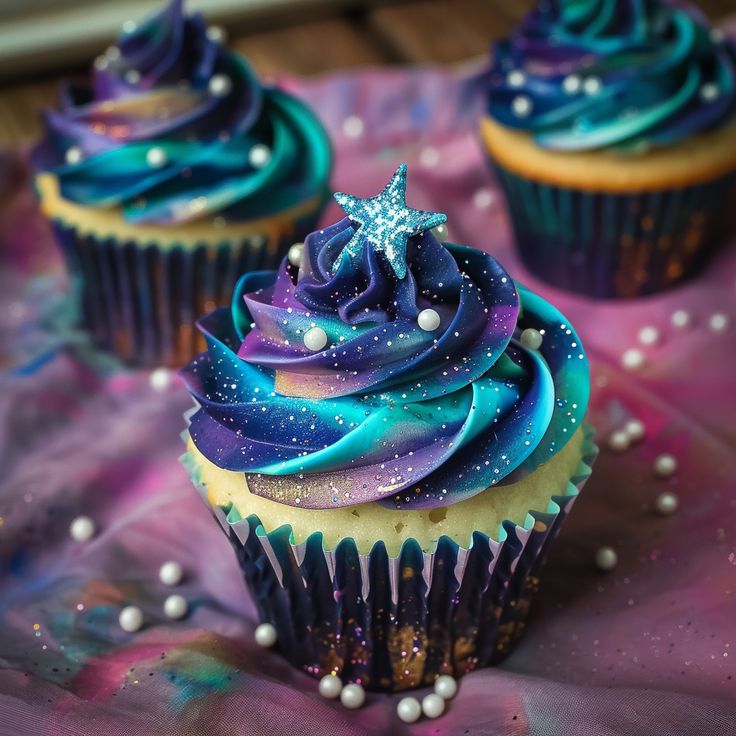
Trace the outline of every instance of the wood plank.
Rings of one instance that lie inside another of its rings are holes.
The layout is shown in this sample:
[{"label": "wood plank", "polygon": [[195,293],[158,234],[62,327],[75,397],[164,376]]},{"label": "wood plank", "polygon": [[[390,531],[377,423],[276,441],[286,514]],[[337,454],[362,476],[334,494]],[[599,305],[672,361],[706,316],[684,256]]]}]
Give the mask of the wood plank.
[{"label": "wood plank", "polygon": [[[425,63],[450,63],[474,56],[487,54],[492,41],[509,33],[534,4],[533,0],[412,0],[378,8],[368,14],[372,30],[383,38],[384,42],[391,45],[397,55],[406,62]],[[712,22],[722,21],[729,13],[736,13],[736,3],[732,0],[699,0],[698,4]]]},{"label": "wood plank", "polygon": [[8,148],[21,146],[37,139],[41,133],[41,111],[55,103],[58,84],[56,78],[37,82],[11,86],[0,89],[0,148]]},{"label": "wood plank", "polygon": [[[490,3],[476,0],[434,0],[419,2],[415,1],[377,8],[368,14],[368,20],[374,32],[382,37],[404,61],[418,63],[450,63],[473,57],[487,54],[492,40],[509,32],[520,14],[501,12]],[[516,7],[518,3],[505,3]]]},{"label": "wood plank", "polygon": [[259,74],[264,75],[280,71],[304,75],[318,74],[330,70],[380,64],[387,60],[383,50],[356,24],[345,18],[333,18],[240,37],[233,40],[232,46],[248,58]]}]

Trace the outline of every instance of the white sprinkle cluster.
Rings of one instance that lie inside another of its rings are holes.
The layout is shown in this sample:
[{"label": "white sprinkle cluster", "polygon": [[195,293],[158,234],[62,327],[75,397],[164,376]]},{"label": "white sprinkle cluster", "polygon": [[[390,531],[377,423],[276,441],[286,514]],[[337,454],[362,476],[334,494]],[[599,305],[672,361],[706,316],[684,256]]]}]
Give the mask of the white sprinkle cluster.
[{"label": "white sprinkle cluster", "polygon": [[641,328],[638,334],[638,340],[643,345],[653,345],[659,342],[660,336],[659,330],[653,326],[646,326]]},{"label": "white sprinkle cluster", "polygon": [[517,95],[512,101],[511,106],[511,110],[514,115],[521,118],[527,117],[531,114],[533,107],[531,99],[524,95]]},{"label": "white sprinkle cluster", "polygon": [[212,76],[209,81],[208,88],[210,94],[216,97],[224,97],[228,95],[232,88],[232,81],[227,75],[221,74],[217,74]]},{"label": "white sprinkle cluster", "polygon": [[621,359],[621,366],[627,370],[636,371],[643,367],[646,361],[644,354],[637,348],[630,348],[625,351]]},{"label": "white sprinkle cluster", "polygon": [[595,563],[598,568],[603,571],[610,571],[614,569],[618,562],[618,557],[616,551],[611,546],[603,546],[598,549],[595,556]]},{"label": "white sprinkle cluster", "polygon": [[270,148],[264,144],[256,144],[249,150],[249,162],[254,168],[259,169],[263,168],[270,162],[272,154]]},{"label": "white sprinkle cluster", "polygon": [[89,541],[94,535],[96,530],[95,525],[91,518],[87,516],[77,516],[71,523],[69,529],[70,536],[76,541],[81,542]]},{"label": "white sprinkle cluster", "polygon": [[256,643],[262,647],[269,648],[275,645],[278,639],[277,631],[273,625],[269,623],[262,623],[256,627],[254,634]]},{"label": "white sprinkle cluster", "polygon": [[668,453],[662,453],[654,460],[654,471],[659,477],[666,478],[671,477],[677,470],[677,461],[675,457]]},{"label": "white sprinkle cluster", "polygon": [[342,128],[344,135],[349,138],[354,139],[361,137],[364,131],[364,124],[362,119],[354,115],[348,117],[343,121]]},{"label": "white sprinkle cluster", "polygon": [[683,329],[689,326],[691,322],[691,317],[690,313],[686,310],[682,309],[678,309],[672,313],[671,318],[671,323],[675,328],[679,329]]}]

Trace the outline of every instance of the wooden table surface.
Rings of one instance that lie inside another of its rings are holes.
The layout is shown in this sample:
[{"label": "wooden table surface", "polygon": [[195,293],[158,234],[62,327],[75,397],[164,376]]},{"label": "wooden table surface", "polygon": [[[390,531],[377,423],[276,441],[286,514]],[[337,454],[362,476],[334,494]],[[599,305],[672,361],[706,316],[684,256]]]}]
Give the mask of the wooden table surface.
[{"label": "wooden table surface", "polygon": [[[345,68],[369,65],[427,63],[451,63],[487,53],[492,40],[507,33],[532,4],[532,0],[413,0],[409,2],[368,4],[361,8],[332,6],[290,18],[282,13],[271,20],[261,21],[255,30],[230,28],[230,44],[248,57],[259,73],[264,74],[280,71],[309,75]],[[56,76],[23,81],[0,87],[0,148],[14,147],[32,141],[40,134],[39,109],[53,104],[58,78],[84,70],[60,69]],[[698,0],[698,4],[714,22],[736,11],[736,0]]]}]

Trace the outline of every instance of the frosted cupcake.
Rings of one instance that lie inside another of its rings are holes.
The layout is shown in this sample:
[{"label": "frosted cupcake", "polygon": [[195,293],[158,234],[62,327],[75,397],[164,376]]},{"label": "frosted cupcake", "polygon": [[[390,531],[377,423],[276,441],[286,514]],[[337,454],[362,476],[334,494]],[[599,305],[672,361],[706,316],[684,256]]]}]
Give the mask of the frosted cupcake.
[{"label": "frosted cupcake", "polygon": [[207,27],[200,14],[185,15],[181,0],[176,0],[138,26],[125,28],[117,43],[95,61],[89,85],[67,85],[62,92],[60,110],[45,113],[45,135],[33,156],[42,211],[52,222],[80,296],[84,315],[95,339],[132,363],[182,365],[204,346],[192,328],[193,321],[227,300],[239,275],[247,270],[275,267],[288,247],[312,230],[328,195],[331,154],[326,132],[305,105],[286,93],[261,85],[245,61],[222,46],[222,31]]},{"label": "frosted cupcake", "polygon": [[652,0],[619,2],[556,0],[539,2],[511,37],[495,45],[488,112],[481,124],[482,139],[504,188],[520,255],[529,270],[551,284],[598,297],[631,297],[663,290],[696,271],[731,219],[727,214],[736,202],[736,45],[710,27],[694,8]]},{"label": "frosted cupcake", "polygon": [[492,256],[466,246],[442,243],[433,230],[446,216],[410,208],[405,204],[406,169],[402,165],[383,192],[370,200],[335,194],[348,217],[307,237],[302,254],[292,253],[275,272],[245,275],[235,290],[231,309],[219,309],[200,322],[209,346],[183,373],[198,406],[190,419],[184,463],[234,546],[262,620],[275,626],[281,651],[293,664],[318,677],[332,672],[373,689],[400,690],[431,683],[440,673],[457,675],[502,659],[521,632],[547,549],[587,476],[595,453],[584,419],[589,391],[587,359],[575,331],[553,306],[516,284]]}]

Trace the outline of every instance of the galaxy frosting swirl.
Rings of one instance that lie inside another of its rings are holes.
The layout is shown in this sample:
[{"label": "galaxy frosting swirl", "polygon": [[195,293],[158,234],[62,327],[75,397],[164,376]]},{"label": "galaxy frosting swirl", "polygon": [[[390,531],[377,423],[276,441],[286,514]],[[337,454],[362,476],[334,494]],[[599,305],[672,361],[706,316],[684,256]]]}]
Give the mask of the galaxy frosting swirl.
[{"label": "galaxy frosting swirl", "polygon": [[490,80],[489,113],[501,125],[530,132],[542,148],[574,151],[612,147],[633,152],[674,144],[690,136],[723,126],[733,120],[736,113],[736,44],[719,31],[712,31],[706,19],[695,9],[682,3],[669,3],[662,0],[540,0],[512,35],[494,45]]},{"label": "galaxy frosting swirl", "polygon": [[[191,418],[189,433],[198,450],[218,467],[245,473],[251,492],[281,503],[308,508],[331,508],[376,501],[393,508],[430,508],[458,502],[498,484],[516,481],[559,452],[583,421],[589,390],[587,359],[574,329],[553,306],[514,282],[493,256],[469,247],[441,242],[430,229],[407,238],[404,275],[400,278],[385,252],[364,239],[354,258],[338,258],[348,245],[363,237],[366,226],[346,218],[307,237],[299,260],[285,258],[277,272],[246,273],[236,287],[231,309],[219,309],[199,322],[209,348],[182,373],[199,407]],[[304,336],[318,328],[323,339],[315,344]],[[429,309],[435,321],[418,316]]]},{"label": "galaxy frosting swirl", "polygon": [[278,89],[262,86],[243,58],[223,48],[221,30],[207,26],[200,14],[185,15],[182,0],[172,0],[168,6],[137,26],[127,23],[117,43],[95,61],[89,84],[68,84],[62,89],[60,109],[45,112],[45,136],[32,155],[36,169],[56,175],[63,198],[89,207],[119,207],[128,223],[173,224],[216,215],[226,220],[241,221],[271,215],[315,197],[326,198],[331,158],[330,145],[322,126],[302,102]]}]

